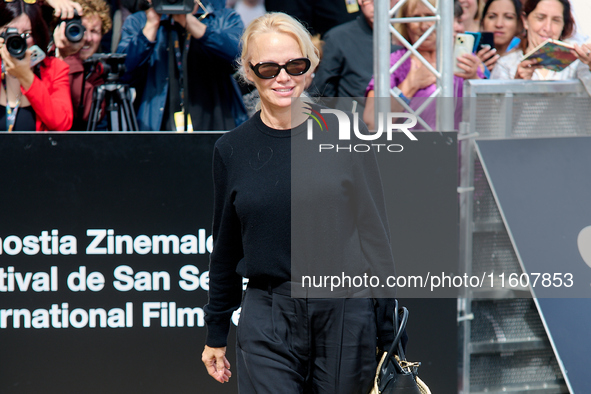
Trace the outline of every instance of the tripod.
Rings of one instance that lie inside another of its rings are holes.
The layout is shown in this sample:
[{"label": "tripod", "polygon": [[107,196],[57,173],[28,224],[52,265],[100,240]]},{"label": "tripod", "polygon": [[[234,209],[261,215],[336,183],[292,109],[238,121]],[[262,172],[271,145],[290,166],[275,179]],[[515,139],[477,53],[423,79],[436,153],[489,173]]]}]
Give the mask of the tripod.
[{"label": "tripod", "polygon": [[134,110],[131,104],[131,93],[128,85],[112,82],[108,82],[99,86],[94,90],[93,95],[92,104],[87,127],[87,131],[95,131],[98,123],[101,118],[101,114],[103,103],[105,103],[105,110],[107,121],[109,131],[138,131],[139,129]]}]

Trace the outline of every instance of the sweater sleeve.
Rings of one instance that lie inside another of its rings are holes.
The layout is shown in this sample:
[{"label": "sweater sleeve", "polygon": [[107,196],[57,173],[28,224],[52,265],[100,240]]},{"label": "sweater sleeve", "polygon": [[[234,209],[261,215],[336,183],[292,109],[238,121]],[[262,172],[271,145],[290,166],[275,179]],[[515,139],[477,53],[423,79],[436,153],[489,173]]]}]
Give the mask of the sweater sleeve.
[{"label": "sweater sleeve", "polygon": [[[395,268],[390,239],[390,234],[386,208],[386,203],[376,154],[373,150],[369,152],[354,155],[355,163],[355,196],[356,218],[359,234],[363,263],[370,268],[369,274],[379,277],[381,283],[385,283],[388,276],[395,276]],[[395,288],[379,287],[372,290],[375,302],[376,319],[378,332],[378,348],[387,350],[394,338],[393,325]],[[361,132],[365,134],[369,133],[364,123],[360,122]]]},{"label": "sweater sleeve", "polygon": [[222,144],[214,149],[213,167],[214,189],[214,207],[213,230],[214,247],[210,257],[209,286],[209,303],[204,307],[207,330],[206,345],[212,347],[226,347],[231,317],[234,311],[239,308],[242,296],[242,277],[236,273],[236,265],[243,256],[240,222],[233,205],[234,194],[231,187],[228,169],[222,157],[222,150],[231,154],[232,148],[230,144]]},{"label": "sweater sleeve", "polygon": [[36,115],[41,122],[46,127],[48,131],[66,131],[71,128],[73,120],[73,110],[70,92],[69,73],[69,68],[66,63],[56,58],[46,59],[45,71],[42,67],[42,80],[35,76],[32,84],[26,92],[21,86],[21,91],[28,99]]}]

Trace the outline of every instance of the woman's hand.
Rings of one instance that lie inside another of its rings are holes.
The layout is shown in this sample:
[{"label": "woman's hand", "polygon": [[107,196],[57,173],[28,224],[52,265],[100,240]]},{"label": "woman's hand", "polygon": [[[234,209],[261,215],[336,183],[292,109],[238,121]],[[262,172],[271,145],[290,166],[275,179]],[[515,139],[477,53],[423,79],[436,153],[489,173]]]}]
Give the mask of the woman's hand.
[{"label": "woman's hand", "polygon": [[413,56],[411,56],[411,66],[406,78],[399,86],[405,96],[409,98],[414,96],[417,91],[430,86],[436,83],[436,77],[420,60]]},{"label": "woman's hand", "polygon": [[28,90],[32,84],[34,79],[34,74],[30,67],[31,49],[27,50],[23,59],[17,59],[11,56],[4,44],[4,40],[0,40],[0,56],[5,67],[7,74],[18,79],[21,86],[26,90]]},{"label": "woman's hand", "polygon": [[65,29],[66,23],[62,22],[55,29],[53,35],[53,39],[57,50],[56,53],[56,57],[62,59],[71,55],[78,53],[84,44],[85,40],[82,40],[77,43],[73,43],[68,40],[65,35]]},{"label": "woman's hand", "polygon": [[54,10],[54,14],[57,18],[66,19],[72,19],[74,16],[74,11],[75,9],[80,17],[83,13],[82,5],[71,0],[46,0],[46,3],[50,5]]},{"label": "woman's hand", "polygon": [[574,46],[574,53],[581,62],[585,64],[589,67],[591,68],[591,44],[584,44],[580,46],[576,43]]},{"label": "woman's hand", "polygon": [[464,53],[457,58],[457,66],[463,71],[453,74],[459,77],[466,79],[478,79],[479,77],[477,73],[479,67],[482,63],[479,57],[473,54]]},{"label": "woman's hand", "polygon": [[497,49],[487,46],[478,51],[476,54],[483,64],[491,71],[492,71],[496,63],[500,57],[497,53]]},{"label": "woman's hand", "polygon": [[538,60],[534,59],[526,60],[522,62],[518,65],[516,74],[515,79],[531,80],[533,73],[538,69],[543,67],[538,64]]},{"label": "woman's hand", "polygon": [[226,347],[218,348],[213,348],[206,345],[202,354],[202,360],[207,370],[209,375],[219,382],[222,383],[228,382],[230,377],[231,377],[230,364],[225,356],[226,352]]}]

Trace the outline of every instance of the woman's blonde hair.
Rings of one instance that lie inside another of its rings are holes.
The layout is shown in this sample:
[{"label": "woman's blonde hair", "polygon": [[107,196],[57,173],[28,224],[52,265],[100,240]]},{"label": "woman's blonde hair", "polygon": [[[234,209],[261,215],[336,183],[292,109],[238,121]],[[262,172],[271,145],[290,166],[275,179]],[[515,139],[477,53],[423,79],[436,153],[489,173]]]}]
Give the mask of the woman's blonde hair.
[{"label": "woman's blonde hair", "polygon": [[249,50],[253,37],[261,34],[273,32],[287,34],[293,37],[298,43],[304,57],[307,57],[311,63],[310,69],[314,70],[319,62],[318,49],[314,46],[309,33],[296,19],[286,14],[278,12],[268,13],[252,21],[243,33],[241,41],[242,49],[241,55],[238,61],[239,65],[239,70],[242,80],[248,83],[252,83],[246,79],[245,67],[247,67],[249,62]]},{"label": "woman's blonde hair", "polygon": [[[409,0],[402,5],[398,11],[397,17],[400,18],[408,17],[410,10],[414,8],[420,2],[423,0]],[[410,42],[409,40],[408,27],[408,23],[395,23],[394,27],[406,40]],[[430,4],[436,7],[437,5],[437,0],[428,0]]]}]

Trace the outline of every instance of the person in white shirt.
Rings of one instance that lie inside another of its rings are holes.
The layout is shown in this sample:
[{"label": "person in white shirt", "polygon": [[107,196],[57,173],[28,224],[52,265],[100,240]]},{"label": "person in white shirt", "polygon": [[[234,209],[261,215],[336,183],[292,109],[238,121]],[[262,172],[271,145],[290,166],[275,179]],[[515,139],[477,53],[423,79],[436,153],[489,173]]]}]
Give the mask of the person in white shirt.
[{"label": "person in white shirt", "polygon": [[589,78],[591,61],[591,44],[574,44],[574,52],[578,59],[560,72],[549,70],[538,64],[538,60],[529,60],[521,61],[523,54],[527,53],[548,39],[565,41],[573,36],[575,24],[570,8],[569,0],[528,0],[524,6],[523,13],[524,26],[527,32],[523,39],[521,48],[501,58],[497,63],[491,75],[492,79],[556,80],[563,80],[577,78]]}]

